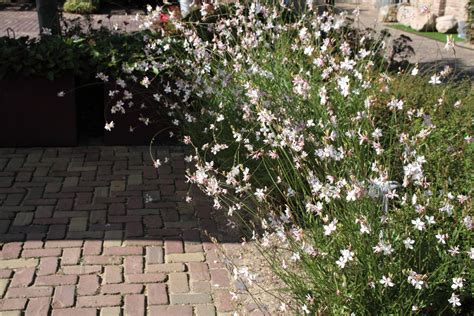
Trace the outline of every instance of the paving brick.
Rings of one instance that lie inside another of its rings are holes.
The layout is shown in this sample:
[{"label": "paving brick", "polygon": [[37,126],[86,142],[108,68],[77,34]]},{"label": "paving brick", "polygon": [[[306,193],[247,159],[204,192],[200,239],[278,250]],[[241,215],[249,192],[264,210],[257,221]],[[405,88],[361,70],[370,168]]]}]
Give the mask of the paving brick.
[{"label": "paving brick", "polygon": [[64,180],[63,187],[67,188],[71,187],[75,187],[77,186],[79,181],[79,177],[66,177]]},{"label": "paving brick", "polygon": [[69,231],[72,232],[82,232],[87,230],[88,218],[86,217],[75,217],[71,219],[69,226]]},{"label": "paving brick", "polygon": [[171,293],[185,293],[189,292],[189,290],[188,277],[186,273],[170,273],[168,277],[168,281],[169,287]]},{"label": "paving brick", "polygon": [[101,293],[104,294],[138,294],[142,292],[143,290],[143,285],[141,284],[106,284],[101,286]]},{"label": "paving brick", "polygon": [[61,258],[61,265],[75,265],[79,262],[81,255],[81,248],[67,248],[63,250],[63,254]]},{"label": "paving brick", "polygon": [[77,275],[94,274],[101,273],[102,271],[102,266],[100,265],[76,265],[72,266],[65,266],[61,269],[63,273],[68,275],[70,274]]},{"label": "paving brick", "polygon": [[125,181],[117,180],[111,182],[110,189],[111,192],[116,191],[124,191],[125,189]]},{"label": "paving brick", "polygon": [[52,316],[96,316],[97,312],[95,308],[79,308],[75,307],[75,308],[55,309],[53,309]]},{"label": "paving brick", "polygon": [[146,238],[139,238],[137,239],[128,239],[123,241],[123,245],[126,246],[133,246],[148,247],[146,246],[162,247],[163,245],[163,241],[154,239]]},{"label": "paving brick", "polygon": [[103,231],[84,231],[82,232],[68,232],[66,237],[70,239],[103,239],[104,233]]},{"label": "paving brick", "polygon": [[147,287],[148,301],[149,305],[155,305],[168,304],[169,300],[168,299],[167,288],[166,284],[148,284]]},{"label": "paving brick", "polygon": [[40,298],[33,298],[29,300],[25,314],[25,316],[47,316],[50,308],[50,298],[48,297],[42,297]]},{"label": "paving brick", "polygon": [[94,296],[81,296],[77,297],[77,304],[75,304],[79,307],[96,307],[115,306],[119,306],[121,303],[121,296],[119,295],[98,295]]},{"label": "paving brick", "polygon": [[166,275],[162,273],[148,273],[144,274],[130,274],[125,276],[126,282],[129,283],[149,283],[164,282],[166,279]]},{"label": "paving brick", "polygon": [[146,315],[145,314],[145,296],[143,295],[126,295],[125,300],[124,311],[125,315],[136,316]]},{"label": "paving brick", "polygon": [[104,248],[113,247],[120,247],[122,243],[123,232],[120,230],[121,231],[116,230],[118,231],[106,231],[104,239],[105,239],[103,244]]},{"label": "paving brick", "polygon": [[59,199],[58,204],[57,202],[56,207],[55,209],[59,211],[71,211],[73,210],[74,200],[72,199]]},{"label": "paving brick", "polygon": [[61,256],[61,254],[62,250],[60,249],[53,248],[49,249],[29,249],[23,250],[22,255],[23,258],[31,258],[50,257],[57,257]]},{"label": "paving brick", "polygon": [[36,274],[40,276],[44,275],[48,275],[55,274],[57,270],[58,266],[58,258],[52,257],[44,257],[46,258],[41,258],[39,268]]},{"label": "paving brick", "polygon": [[206,293],[188,293],[184,294],[170,294],[170,303],[174,305],[189,304],[200,304],[211,303],[212,301],[211,295]]},{"label": "paving brick", "polygon": [[32,212],[19,212],[21,213],[17,213],[12,225],[15,226],[26,226],[32,223],[34,217],[34,213]]},{"label": "paving brick", "polygon": [[77,291],[78,295],[93,295],[97,293],[100,285],[99,284],[99,277],[96,275],[81,275],[79,279],[79,282],[77,287]]},{"label": "paving brick", "polygon": [[50,285],[54,286],[59,285],[63,285],[76,284],[77,282],[77,276],[75,275],[51,275],[47,276],[38,276],[36,279],[36,285]]},{"label": "paving brick", "polygon": [[114,203],[109,206],[108,214],[111,215],[123,215],[126,213],[125,209],[125,205],[123,204]]},{"label": "paving brick", "polygon": [[211,283],[213,286],[220,287],[227,287],[231,284],[230,283],[228,272],[226,269],[212,269],[210,270],[211,278]]},{"label": "paving brick", "polygon": [[8,286],[8,280],[6,279],[0,279],[0,298],[3,298],[4,295]]},{"label": "paving brick", "polygon": [[202,262],[206,259],[205,258],[203,253],[177,253],[173,254],[167,254],[165,257],[167,263],[177,263],[198,262]]},{"label": "paving brick", "polygon": [[98,255],[101,254],[102,250],[102,241],[86,241],[84,242],[83,255],[88,256]]},{"label": "paving brick", "polygon": [[28,240],[30,241],[26,241],[23,245],[23,249],[35,249],[42,248],[43,246],[43,242],[40,240]]},{"label": "paving brick", "polygon": [[78,248],[82,247],[83,243],[83,241],[79,240],[47,240],[44,247],[47,248]]},{"label": "paving brick", "polygon": [[165,246],[165,253],[168,254],[179,253],[183,253],[184,251],[183,245],[182,241],[178,240],[166,240],[164,244]]},{"label": "paving brick", "polygon": [[14,242],[12,243],[8,243],[4,244],[1,252],[0,259],[4,260],[7,259],[14,259],[19,258],[22,248],[22,244],[18,242]]},{"label": "paving brick", "polygon": [[91,211],[89,220],[90,224],[104,224],[106,223],[107,213],[105,210],[98,210],[94,211]]},{"label": "paving brick", "polygon": [[85,264],[99,265],[116,264],[121,264],[122,260],[122,258],[121,257],[107,256],[84,256],[83,259]]},{"label": "paving brick", "polygon": [[53,288],[51,287],[32,287],[28,288],[10,288],[8,289],[6,297],[9,298],[26,298],[37,297],[52,296]]},{"label": "paving brick", "polygon": [[4,299],[0,300],[0,311],[15,310],[24,310],[26,306],[27,300],[26,298],[15,298],[13,299]]},{"label": "paving brick", "polygon": [[[160,215],[148,215],[143,217],[143,221],[144,225],[148,228],[159,228],[163,227],[163,223],[161,218]],[[144,212],[144,213],[146,213],[141,215],[145,215],[150,211],[149,209],[145,209]]]},{"label": "paving brick", "polygon": [[22,315],[22,311],[17,310],[13,310],[11,311],[7,311],[1,312],[1,316],[20,316]]},{"label": "paving brick", "polygon": [[210,280],[210,275],[209,271],[208,266],[206,263],[200,262],[191,262],[187,264],[190,275],[191,280]]},{"label": "paving brick", "polygon": [[34,279],[35,273],[35,267],[29,267],[31,268],[26,268],[18,269],[16,270],[13,278],[10,284],[10,287],[26,287],[32,284]]},{"label": "paving brick", "polygon": [[149,264],[160,264],[164,263],[164,260],[163,251],[162,247],[146,247],[146,263]]},{"label": "paving brick", "polygon": [[14,269],[18,268],[35,267],[38,265],[38,259],[34,258],[26,259],[23,258],[19,259],[0,260],[0,269]]},{"label": "paving brick", "polygon": [[195,308],[195,310],[196,316],[215,316],[216,314],[215,307],[211,304],[205,304],[203,305],[197,305]]},{"label": "paving brick", "polygon": [[192,281],[191,279],[190,285],[191,291],[194,293],[211,293],[211,285],[209,281]]},{"label": "paving brick", "polygon": [[104,274],[103,283],[108,284],[120,283],[123,282],[123,276],[122,269],[124,269],[120,266],[105,266],[105,272]]},{"label": "paving brick", "polygon": [[119,307],[105,307],[100,309],[100,316],[120,316],[121,314],[121,308]]},{"label": "paving brick", "polygon": [[147,273],[154,272],[181,272],[185,271],[185,265],[182,263],[168,263],[164,264],[155,264],[147,265],[146,269]]},{"label": "paving brick", "polygon": [[192,306],[163,306],[158,305],[154,306],[151,306],[149,310],[150,310],[150,315],[157,315],[176,316],[192,316],[193,314],[193,310]]},{"label": "paving brick", "polygon": [[1,269],[0,272],[0,279],[6,279],[10,278],[13,273],[13,271],[9,269]]},{"label": "paving brick", "polygon": [[125,274],[139,274],[143,273],[143,257],[135,256],[126,256],[124,260]]},{"label": "paving brick", "polygon": [[74,305],[75,293],[75,286],[73,285],[67,285],[63,286],[58,286],[55,288],[53,300],[52,305],[53,308],[63,308],[70,307]]},{"label": "paving brick", "polygon": [[124,256],[127,255],[142,255],[143,253],[143,248],[141,247],[107,247],[109,248],[104,248],[103,254],[106,255]]},{"label": "paving brick", "polygon": [[129,222],[131,223],[126,223],[126,231],[125,229],[126,238],[136,237],[140,237],[143,236],[143,227],[142,223],[138,222]]},{"label": "paving brick", "polygon": [[216,290],[214,294],[214,302],[216,306],[218,312],[230,312],[233,310],[232,299],[230,294],[228,290]]}]

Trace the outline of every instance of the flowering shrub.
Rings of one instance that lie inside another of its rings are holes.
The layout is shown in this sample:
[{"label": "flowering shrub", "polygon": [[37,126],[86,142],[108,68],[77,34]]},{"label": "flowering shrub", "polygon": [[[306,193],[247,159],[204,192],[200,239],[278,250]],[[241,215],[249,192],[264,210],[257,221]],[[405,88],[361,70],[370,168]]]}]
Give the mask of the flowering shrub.
[{"label": "flowering shrub", "polygon": [[[155,50],[174,44],[178,55],[174,62],[183,75],[174,88],[163,93],[180,97],[182,105],[164,101],[172,121],[183,129],[185,143],[194,147],[194,153],[185,159],[196,167],[188,172],[189,180],[214,199],[214,208],[222,211],[248,231],[275,272],[286,284],[288,291],[274,294],[281,298],[281,312],[308,314],[421,314],[461,312],[472,303],[472,284],[471,269],[473,260],[471,203],[472,111],[473,97],[468,84],[449,85],[449,68],[428,77],[420,75],[417,68],[388,73],[381,59],[385,42],[369,32],[358,32],[350,26],[345,15],[319,14],[311,6],[299,16],[290,13],[292,8],[254,3],[247,5],[236,3],[227,14],[215,16],[216,6],[201,8],[201,22],[172,20],[175,34],[156,45]],[[235,269],[235,276],[254,279],[247,269]]]}]

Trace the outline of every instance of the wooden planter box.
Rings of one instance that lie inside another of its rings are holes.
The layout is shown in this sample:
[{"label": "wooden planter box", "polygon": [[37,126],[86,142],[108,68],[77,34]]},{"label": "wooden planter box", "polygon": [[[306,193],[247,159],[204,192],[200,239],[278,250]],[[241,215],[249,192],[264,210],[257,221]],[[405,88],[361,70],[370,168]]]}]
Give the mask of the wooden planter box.
[{"label": "wooden planter box", "polygon": [[[154,144],[157,145],[170,142],[169,132],[173,130],[166,113],[166,109],[160,109],[156,102],[150,94],[151,89],[146,89],[135,84],[129,89],[133,94],[133,100],[123,100],[126,102],[133,101],[133,106],[129,107],[127,103],[123,105],[125,112],[124,114],[120,112],[112,114],[111,109],[121,97],[109,97],[109,91],[117,89],[114,85],[106,84],[104,90],[104,123],[113,121],[115,126],[110,131],[104,130],[104,144],[117,146],[136,145],[149,145],[154,136]],[[146,117],[150,119],[150,123],[146,125],[138,119],[141,117]],[[156,134],[161,130],[165,130],[157,135]],[[133,127],[133,132],[129,131]]]},{"label": "wooden planter box", "polygon": [[[30,77],[0,80],[0,147],[23,146],[77,146],[77,133],[76,110],[74,91],[74,76],[66,76],[53,81],[43,78]],[[64,97],[57,97],[60,91],[68,92]]]}]

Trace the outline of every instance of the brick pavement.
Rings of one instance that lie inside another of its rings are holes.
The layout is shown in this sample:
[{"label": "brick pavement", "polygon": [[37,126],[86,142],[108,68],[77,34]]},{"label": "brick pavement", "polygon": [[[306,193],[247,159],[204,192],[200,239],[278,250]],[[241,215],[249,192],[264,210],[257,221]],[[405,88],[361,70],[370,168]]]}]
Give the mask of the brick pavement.
[{"label": "brick pavement", "polygon": [[[35,37],[39,35],[38,19],[36,11],[18,11],[8,10],[6,11],[0,11],[0,36],[4,36],[8,35],[8,30],[9,28],[14,31],[10,35],[14,34],[16,37],[25,36]],[[139,23],[135,21],[133,16],[127,15],[111,15],[110,18],[104,14],[93,14],[92,16],[93,27],[97,28],[99,25],[98,21],[103,21],[99,24],[109,28],[119,27],[121,30],[128,31],[137,31]],[[76,14],[71,14],[65,13],[64,16],[67,20],[72,20],[78,18],[83,18],[83,16]]]},{"label": "brick pavement", "polygon": [[189,189],[185,179],[184,149],[180,147],[160,147],[155,154],[162,159],[170,156],[170,163],[157,170],[152,166],[148,147],[98,147],[0,149],[0,315],[7,315],[138,315],[229,315],[233,310],[229,294],[230,280],[229,274],[204,230],[213,235],[217,230],[208,200],[194,189],[192,204],[183,201]]}]

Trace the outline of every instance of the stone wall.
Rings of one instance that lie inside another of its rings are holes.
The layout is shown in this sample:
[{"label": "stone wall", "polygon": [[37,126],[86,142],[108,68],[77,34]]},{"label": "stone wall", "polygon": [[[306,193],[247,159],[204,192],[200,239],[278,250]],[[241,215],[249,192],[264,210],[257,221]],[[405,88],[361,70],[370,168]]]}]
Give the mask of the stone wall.
[{"label": "stone wall", "polygon": [[[411,5],[420,8],[425,5],[435,14],[439,16],[448,15],[453,15],[459,20],[463,20],[463,21],[467,20],[467,12],[466,7],[469,0],[412,0],[409,1]],[[366,1],[371,1],[369,0],[363,0]]]},{"label": "stone wall", "polygon": [[470,0],[447,0],[446,2],[445,15],[453,15],[457,17],[460,20],[466,21],[468,17],[467,14],[467,5],[469,1]]}]

